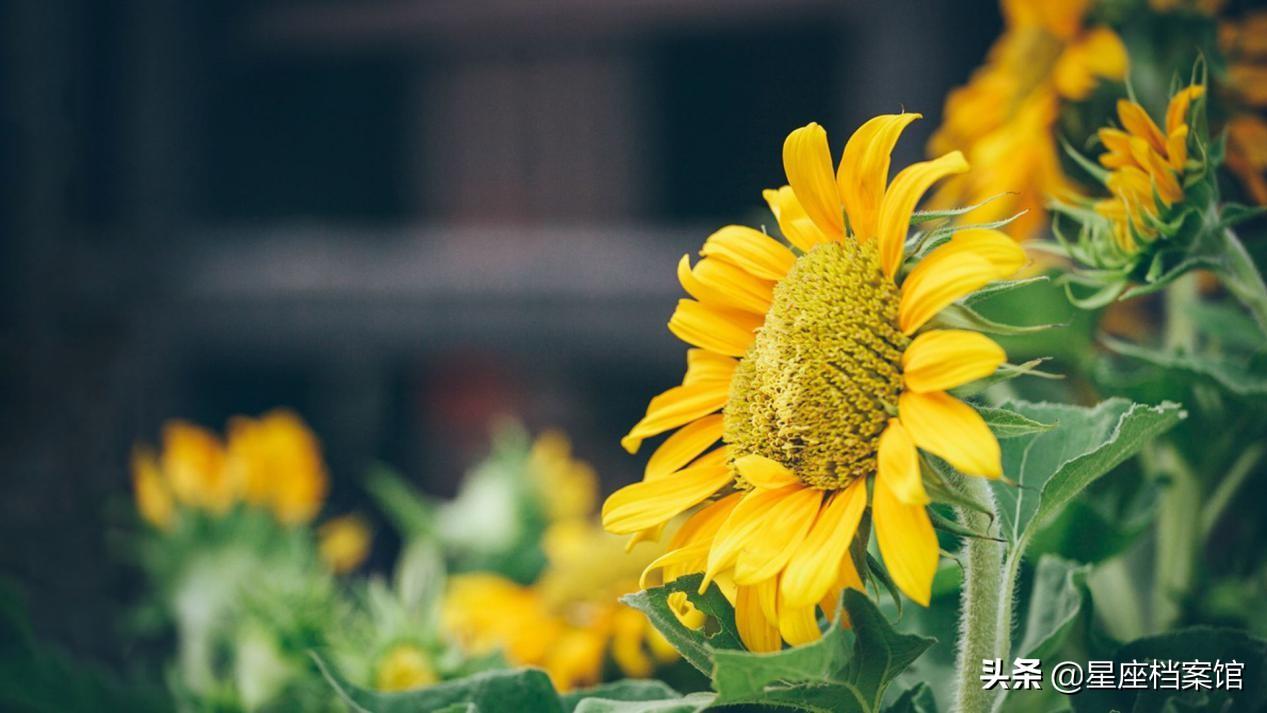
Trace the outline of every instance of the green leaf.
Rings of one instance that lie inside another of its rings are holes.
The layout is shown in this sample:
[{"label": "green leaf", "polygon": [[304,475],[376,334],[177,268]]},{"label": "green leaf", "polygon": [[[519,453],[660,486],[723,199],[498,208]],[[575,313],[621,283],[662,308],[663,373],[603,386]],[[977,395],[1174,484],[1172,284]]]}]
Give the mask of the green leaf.
[{"label": "green leaf", "polygon": [[1034,577],[1024,631],[1024,636],[1017,649],[1017,656],[1027,658],[1045,658],[1055,653],[1082,612],[1086,593],[1086,577],[1089,567],[1048,555],[1040,558]]},{"label": "green leaf", "polygon": [[589,688],[572,691],[561,696],[560,701],[566,713],[628,713],[656,711],[662,713],[690,713],[705,709],[713,699],[713,694],[694,694],[686,698],[662,681],[626,679]]},{"label": "green leaf", "polygon": [[920,682],[900,694],[891,705],[884,709],[884,713],[937,713],[938,709],[931,689],[926,683]]},{"label": "green leaf", "polygon": [[1158,406],[1146,406],[1115,397],[1090,408],[1062,404],[1013,402],[1004,406],[1034,421],[1056,424],[1054,428],[1041,433],[1000,441],[1005,475],[1016,482],[1016,486],[1000,481],[991,481],[998,502],[1003,534],[1013,543],[1019,542],[1054,519],[1087,486],[1139,451],[1146,444],[1175,425],[1186,415],[1177,403],[1165,402]]},{"label": "green leaf", "polygon": [[529,711],[545,713],[564,713],[559,697],[546,674],[538,669],[520,669],[491,671],[421,689],[396,693],[383,693],[366,690],[351,684],[315,653],[314,658],[326,679],[349,708],[357,713],[439,713],[443,711],[460,711],[484,713],[498,713],[502,711]]},{"label": "green leaf", "polygon": [[820,640],[807,645],[767,654],[733,651],[715,651],[714,685],[718,692],[716,703],[722,705],[759,703],[794,707],[802,710],[842,713],[871,713],[879,711],[889,684],[934,643],[934,639],[897,632],[872,601],[863,593],[848,589],[843,595],[843,605],[853,626],[852,635],[835,621]]},{"label": "green leaf", "polygon": [[[702,596],[697,592],[704,575],[698,573],[681,577],[663,586],[645,590],[622,597],[622,602],[644,613],[653,624],[688,662],[707,675],[713,671],[713,654],[718,649],[743,649],[735,623],[733,609],[714,582]],[[685,592],[692,604],[709,618],[709,622],[698,632],[682,625],[667,603],[668,596],[675,592]]]},{"label": "green leaf", "polygon": [[937,328],[966,329],[1000,335],[1020,335],[1038,332],[1063,325],[1055,324],[1016,325],[999,322],[984,316],[966,304],[952,304],[944,309],[930,321],[929,325]]},{"label": "green leaf", "polygon": [[582,700],[573,713],[696,713],[707,709],[712,706],[715,698],[711,693],[694,693],[683,697],[658,700],[614,700],[603,698],[589,698]]},{"label": "green leaf", "polygon": [[1004,408],[986,407],[976,408],[982,416],[993,433],[1000,439],[1012,438],[1039,433],[1050,430],[1054,427],[1055,423],[1043,423],[1027,417],[1019,413]]},{"label": "green leaf", "polygon": [[957,217],[967,214],[1000,198],[1012,194],[1003,192],[988,197],[977,203],[959,208],[940,210],[921,210],[913,212],[910,223],[916,225],[935,220]]},{"label": "green leaf", "polygon": [[974,292],[963,299],[963,304],[974,306],[991,299],[1013,292],[1014,290],[1031,288],[1037,285],[1051,282],[1051,278],[1047,275],[1039,275],[1032,277],[1020,279],[994,282]]},{"label": "green leaf", "polygon": [[1106,347],[1118,354],[1150,364],[1157,367],[1215,383],[1224,390],[1241,397],[1255,397],[1267,395],[1267,376],[1256,374],[1238,363],[1210,356],[1158,351],[1104,336],[1102,340]]},{"label": "green leaf", "polygon": [[1242,631],[1207,627],[1194,627],[1140,639],[1119,648],[1112,656],[1118,671],[1122,662],[1187,661],[1224,662],[1236,661],[1243,664],[1241,690],[1144,690],[1088,689],[1071,698],[1074,710],[1080,713],[1097,713],[1112,710],[1148,713],[1171,711],[1261,711],[1267,704],[1267,641],[1252,637]]}]

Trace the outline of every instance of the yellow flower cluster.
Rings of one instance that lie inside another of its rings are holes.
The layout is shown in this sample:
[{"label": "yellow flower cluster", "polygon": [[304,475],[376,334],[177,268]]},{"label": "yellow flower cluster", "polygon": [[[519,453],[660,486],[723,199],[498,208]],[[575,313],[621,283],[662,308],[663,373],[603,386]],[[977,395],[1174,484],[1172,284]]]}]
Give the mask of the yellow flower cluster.
[{"label": "yellow flower cluster", "polygon": [[652,673],[657,662],[673,661],[677,654],[642,614],[621,604],[618,597],[638,590],[638,576],[651,557],[625,557],[621,540],[602,531],[593,518],[598,484],[591,466],[572,458],[568,439],[554,432],[541,436],[534,445],[529,473],[550,503],[551,524],[541,543],[548,559],[546,569],[533,584],[525,586],[497,574],[483,572],[460,575],[452,578],[443,608],[444,627],[469,653],[482,654],[500,651],[512,665],[541,666],[561,691],[599,682],[608,655],[627,676],[644,677]]},{"label": "yellow flower cluster", "polygon": [[182,421],[171,421],[164,426],[160,453],[143,446],[134,451],[133,478],[137,507],[144,519],[158,528],[170,528],[180,506],[222,515],[239,502],[268,509],[284,525],[309,522],[321,508],[328,488],[327,476],[317,439],[296,414],[280,409],[256,419],[238,416],[230,421],[225,441],[205,428]]},{"label": "yellow flower cluster", "polygon": [[1046,199],[1050,196],[1069,198],[1077,189],[1061,167],[1056,125],[1063,102],[1084,100],[1102,79],[1122,80],[1127,74],[1127,54],[1121,39],[1108,27],[1086,25],[1091,0],[1001,0],[1005,31],[990,50],[985,64],[974,73],[968,84],[952,91],[946,100],[943,123],[929,143],[930,156],[960,149],[977,171],[949,179],[933,196],[928,207],[938,209],[977,204],[989,198],[998,197],[963,217],[964,223],[986,223],[1000,220],[1027,211],[1004,229],[1017,240],[1030,237],[1047,223]]},{"label": "yellow flower cluster", "polygon": [[1188,160],[1188,144],[1191,128],[1188,119],[1193,102],[1205,94],[1203,85],[1192,85],[1177,92],[1168,103],[1163,132],[1139,103],[1120,99],[1117,108],[1121,128],[1102,128],[1099,137],[1107,151],[1099,157],[1100,163],[1111,171],[1106,184],[1113,197],[1095,203],[1095,210],[1110,221],[1114,239],[1119,249],[1128,254],[1138,252],[1141,243],[1153,242],[1159,235],[1158,225],[1165,210],[1184,199],[1183,181]]}]

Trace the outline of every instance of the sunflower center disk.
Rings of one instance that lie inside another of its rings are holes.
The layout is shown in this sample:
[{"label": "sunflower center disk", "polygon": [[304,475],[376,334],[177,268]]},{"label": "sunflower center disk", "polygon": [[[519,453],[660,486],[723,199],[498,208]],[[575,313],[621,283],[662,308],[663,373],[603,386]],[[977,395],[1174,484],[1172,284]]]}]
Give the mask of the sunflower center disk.
[{"label": "sunflower center disk", "polygon": [[900,358],[910,340],[897,329],[898,289],[881,271],[874,242],[859,246],[853,239],[819,245],[800,257],[774,291],[773,303],[754,342],[736,370],[724,416],[724,439],[734,457],[757,453],[787,466],[808,486],[823,489],[839,489],[874,472],[877,441],[897,402],[901,383]]}]

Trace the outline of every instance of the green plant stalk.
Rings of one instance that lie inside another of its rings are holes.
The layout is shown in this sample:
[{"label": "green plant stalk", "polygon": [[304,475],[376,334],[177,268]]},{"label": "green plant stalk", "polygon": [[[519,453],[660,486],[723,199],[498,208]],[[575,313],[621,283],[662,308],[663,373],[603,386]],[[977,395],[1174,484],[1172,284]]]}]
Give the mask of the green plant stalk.
[{"label": "green plant stalk", "polygon": [[1231,228],[1224,228],[1224,249],[1220,273],[1224,285],[1251,313],[1262,332],[1267,335],[1267,288],[1258,269],[1242,243]]},{"label": "green plant stalk", "polygon": [[[960,713],[988,713],[996,699],[1002,700],[999,692],[983,690],[980,675],[983,659],[1006,658],[1010,635],[1010,613],[1015,571],[1008,572],[1004,567],[1004,543],[982,538],[967,538],[963,548],[964,583],[962,587],[958,647],[956,663],[957,678],[954,709]],[[957,486],[969,496],[989,506],[990,515],[958,507],[957,513],[964,525],[976,531],[997,534],[997,512],[994,497],[984,479],[975,477],[957,478]],[[1008,617],[1000,633],[1001,617]]]}]

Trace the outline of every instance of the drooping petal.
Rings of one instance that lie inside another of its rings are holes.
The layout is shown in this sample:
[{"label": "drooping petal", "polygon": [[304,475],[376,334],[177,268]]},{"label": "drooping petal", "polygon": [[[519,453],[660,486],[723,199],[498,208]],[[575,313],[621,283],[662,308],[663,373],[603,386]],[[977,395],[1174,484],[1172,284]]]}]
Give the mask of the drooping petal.
[{"label": "drooping petal", "polygon": [[845,489],[832,495],[807,536],[790,559],[781,576],[781,596],[792,606],[807,606],[821,600],[837,581],[840,562],[846,557],[866,505],[866,482],[860,478]]},{"label": "drooping petal", "polygon": [[916,112],[878,116],[865,122],[847,141],[836,177],[852,233],[862,242],[875,237],[879,209],[888,178],[891,153],[903,130],[922,115]]},{"label": "drooping petal", "polygon": [[895,275],[902,260],[905,240],[908,232],[911,216],[916,204],[932,184],[946,176],[967,172],[968,165],[961,152],[953,151],[935,159],[913,164],[900,171],[887,189],[881,202],[877,227],[877,236],[882,269],[888,277]]},{"label": "drooping petal", "polygon": [[752,587],[737,587],[735,603],[735,614],[736,624],[741,640],[750,651],[759,652],[775,652],[783,647],[778,628],[769,622],[762,610],[756,593]]},{"label": "drooping petal", "polygon": [[945,307],[997,278],[998,269],[986,259],[965,251],[959,251],[934,261],[925,259],[913,268],[902,285],[898,319],[899,329],[910,335]]},{"label": "drooping petal", "polygon": [[708,237],[701,250],[701,255],[721,259],[733,264],[762,279],[776,281],[782,279],[795,261],[795,254],[781,243],[762,232],[743,226],[732,225],[723,227]]},{"label": "drooping petal", "polygon": [[719,413],[701,418],[680,429],[662,443],[655,451],[647,463],[644,472],[644,480],[652,480],[669,475],[692,461],[721,438],[723,430],[723,418]]},{"label": "drooping petal", "polygon": [[730,469],[724,466],[704,466],[682,470],[670,477],[628,485],[613,493],[604,503],[602,510],[602,522],[605,529],[616,534],[626,534],[651,527],[669,519],[705,500],[731,481]]},{"label": "drooping petal", "polygon": [[757,597],[761,610],[771,624],[778,624],[779,593],[778,577],[772,577],[751,585]]},{"label": "drooping petal", "polygon": [[1006,360],[1005,352],[996,342],[982,334],[966,330],[945,329],[928,331],[916,336],[902,355],[902,365],[905,387],[918,392],[944,391],[993,374]]},{"label": "drooping petal", "polygon": [[816,613],[814,604],[804,607],[793,607],[781,602],[779,610],[779,631],[783,639],[793,646],[808,644],[818,640],[821,636],[821,632],[818,627]]},{"label": "drooping petal", "polygon": [[777,489],[795,484],[799,482],[795,474],[779,463],[766,457],[754,454],[749,454],[736,459],[735,465],[739,473],[750,483],[757,488],[766,489]]},{"label": "drooping petal", "polygon": [[747,493],[730,514],[715,536],[700,591],[705,591],[709,582],[720,572],[731,567],[735,562],[740,552],[755,538],[763,536],[763,530],[772,514],[777,514],[783,502],[803,488],[798,484],[775,490],[754,490]]},{"label": "drooping petal", "polygon": [[738,363],[734,358],[726,356],[700,348],[693,348],[687,350],[687,369],[682,384],[688,384],[706,381],[722,381],[729,382]]},{"label": "drooping petal", "polygon": [[832,167],[831,155],[825,130],[816,123],[811,123],[790,133],[785,141],[783,151],[783,162],[788,181],[801,206],[822,232],[832,239],[838,239],[843,236],[843,207]]},{"label": "drooping petal", "polygon": [[917,446],[942,458],[963,473],[993,478],[1002,476],[1000,445],[980,414],[970,406],[955,398],[941,392],[923,394],[908,391],[899,396],[899,418]]},{"label": "drooping petal", "polygon": [[751,313],[714,307],[694,300],[681,299],[668,325],[671,332],[687,343],[724,355],[736,357],[743,356],[754,339],[754,332],[763,322],[763,317]]},{"label": "drooping petal", "polygon": [[899,419],[891,419],[879,440],[877,460],[877,478],[885,481],[895,496],[904,503],[912,505],[926,505],[929,499],[923,486],[915,443]]},{"label": "drooping petal", "polygon": [[777,576],[797,550],[812,526],[820,510],[823,498],[823,491],[811,488],[800,488],[770,510],[762,536],[749,541],[737,557],[734,570],[735,583],[742,585],[753,584]]},{"label": "drooping petal", "polygon": [[629,453],[635,453],[644,439],[654,436],[715,412],[726,403],[729,393],[729,383],[720,381],[705,381],[674,387],[653,398],[649,403],[646,414],[620,442]]},{"label": "drooping petal", "polygon": [[777,222],[782,234],[790,243],[803,252],[807,252],[816,245],[832,240],[810,219],[790,186],[786,185],[778,189],[765,189],[762,194]]},{"label": "drooping petal", "polygon": [[931,597],[931,586],[939,557],[939,545],[925,507],[903,503],[882,480],[877,480],[873,493],[873,517],[878,545],[886,567],[895,585],[914,601],[927,607]]}]

